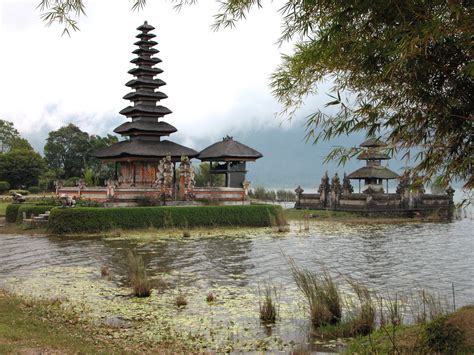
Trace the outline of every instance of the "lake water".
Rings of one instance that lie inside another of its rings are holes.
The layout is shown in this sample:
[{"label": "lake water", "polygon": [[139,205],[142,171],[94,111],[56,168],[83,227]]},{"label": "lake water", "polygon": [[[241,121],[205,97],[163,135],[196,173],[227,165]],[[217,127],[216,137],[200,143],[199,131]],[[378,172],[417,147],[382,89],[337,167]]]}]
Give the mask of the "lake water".
[{"label": "lake water", "polygon": [[[21,235],[0,235],[0,286],[30,295],[53,297],[57,294],[63,295],[71,302],[87,302],[98,320],[112,314],[120,314],[133,321],[145,319],[145,314],[161,311],[160,315],[175,327],[185,324],[188,330],[198,332],[208,348],[220,350],[245,349],[288,349],[299,345],[316,349],[308,333],[308,323],[302,300],[297,291],[291,276],[288,259],[292,258],[299,267],[317,271],[326,268],[342,284],[348,278],[359,281],[380,294],[411,293],[424,288],[445,297],[450,307],[453,303],[452,288],[454,284],[456,308],[474,302],[474,220],[464,219],[449,223],[397,224],[358,224],[313,222],[307,232],[299,222],[292,222],[289,233],[278,233],[269,229],[255,229],[222,232],[211,236],[204,232],[191,231],[191,238],[179,238],[175,236],[157,235],[154,231],[129,238],[119,236],[104,238],[69,238]],[[169,287],[138,306],[126,300],[127,256],[129,250],[134,250],[143,257],[150,278],[165,280]],[[278,287],[281,319],[274,328],[261,327],[258,318],[259,287],[267,281]],[[186,310],[175,310],[171,305],[176,294],[185,294],[188,299]],[[204,300],[209,291],[217,296],[218,303],[211,307]],[[100,279],[101,266],[108,267],[112,276],[110,280]],[[212,326],[217,328],[216,335],[209,330]],[[155,336],[151,330],[147,337],[151,339]]]}]

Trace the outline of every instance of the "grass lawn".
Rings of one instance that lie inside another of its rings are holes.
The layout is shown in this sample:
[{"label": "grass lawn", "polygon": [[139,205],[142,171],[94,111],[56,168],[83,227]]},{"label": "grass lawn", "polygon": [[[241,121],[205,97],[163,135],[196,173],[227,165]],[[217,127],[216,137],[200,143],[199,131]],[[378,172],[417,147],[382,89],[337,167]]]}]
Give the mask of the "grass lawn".
[{"label": "grass lawn", "polygon": [[64,353],[105,353],[106,345],[98,341],[94,342],[92,334],[73,324],[78,323],[72,314],[68,317],[64,317],[58,303],[47,302],[29,303],[0,290],[0,354],[17,353],[41,353],[45,352]]},{"label": "grass lawn", "polygon": [[5,213],[7,205],[11,203],[9,202],[0,202],[0,217],[6,216],[5,215]]}]

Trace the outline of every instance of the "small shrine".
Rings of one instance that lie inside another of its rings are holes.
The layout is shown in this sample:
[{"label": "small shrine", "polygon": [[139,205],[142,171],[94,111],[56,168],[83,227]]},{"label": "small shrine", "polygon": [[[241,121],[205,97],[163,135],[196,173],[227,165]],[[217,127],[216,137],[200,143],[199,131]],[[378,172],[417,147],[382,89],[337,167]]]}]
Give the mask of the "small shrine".
[{"label": "small shrine", "polygon": [[357,157],[358,160],[366,160],[366,166],[358,169],[346,176],[349,179],[358,180],[359,184],[359,194],[361,191],[361,180],[364,180],[364,192],[370,189],[375,192],[384,192],[383,186],[383,182],[386,181],[386,192],[388,192],[388,181],[392,179],[398,179],[400,176],[388,168],[381,165],[382,160],[389,160],[390,156],[381,151],[387,144],[378,139],[374,138],[371,138],[360,144],[360,147],[364,149]]},{"label": "small shrine", "polygon": [[[246,162],[250,161],[254,161],[264,156],[259,152],[233,139],[233,137],[227,136],[219,142],[217,142],[202,150],[197,157],[202,161],[210,162],[210,172],[211,180],[213,175],[222,174],[225,176],[225,187],[243,187],[246,183],[245,177],[247,172],[246,167]],[[209,184],[212,185],[212,180]]]}]

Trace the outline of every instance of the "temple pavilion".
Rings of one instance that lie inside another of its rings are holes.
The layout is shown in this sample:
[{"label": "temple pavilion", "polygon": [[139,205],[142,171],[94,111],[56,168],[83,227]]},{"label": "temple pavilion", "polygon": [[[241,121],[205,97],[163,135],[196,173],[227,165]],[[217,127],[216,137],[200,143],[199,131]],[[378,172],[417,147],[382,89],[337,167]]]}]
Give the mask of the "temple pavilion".
[{"label": "temple pavilion", "polygon": [[137,66],[129,71],[135,78],[125,84],[134,90],[123,97],[133,103],[119,112],[131,120],[126,122],[114,129],[114,131],[127,139],[99,150],[95,152],[95,156],[105,162],[115,162],[115,176],[121,187],[132,186],[152,186],[156,178],[158,162],[165,157],[169,156],[173,162],[180,161],[182,156],[192,158],[197,156],[198,152],[192,149],[163,138],[177,131],[175,127],[163,120],[164,116],[168,115],[173,112],[159,103],[168,96],[159,89],[167,84],[162,80],[155,77],[164,71],[154,66],[162,61],[154,55],[160,51],[154,48],[158,44],[152,39],[156,36],[150,32],[155,28],[146,22],[136,29],[141,32],[136,36],[138,40],[135,44],[138,48],[132,52],[137,56],[130,62]]},{"label": "temple pavilion", "polygon": [[[264,156],[259,152],[233,139],[233,137],[227,136],[219,142],[217,142],[202,150],[197,157],[202,161],[208,161],[210,165],[210,177],[217,174],[223,174],[225,177],[225,187],[243,187],[245,183],[246,169],[246,162],[250,161],[254,161]],[[212,186],[212,179],[210,182]]]},{"label": "temple pavilion", "polygon": [[388,181],[392,179],[398,179],[400,176],[388,168],[381,165],[382,160],[389,160],[390,156],[381,151],[387,144],[377,138],[370,138],[359,145],[364,149],[357,157],[358,160],[365,160],[367,165],[347,175],[347,179],[358,180],[359,182],[359,193],[361,189],[361,180],[364,180],[364,192],[370,189],[375,192],[384,192],[383,186],[383,182],[386,181],[386,187],[388,193]]}]

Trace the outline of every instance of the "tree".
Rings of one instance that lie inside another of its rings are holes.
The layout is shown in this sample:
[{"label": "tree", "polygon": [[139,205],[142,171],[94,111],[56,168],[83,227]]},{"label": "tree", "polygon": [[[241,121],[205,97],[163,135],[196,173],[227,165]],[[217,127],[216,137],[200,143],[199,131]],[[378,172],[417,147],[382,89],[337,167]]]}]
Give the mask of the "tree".
[{"label": "tree", "polygon": [[0,154],[0,180],[8,181],[12,188],[25,188],[31,186],[35,186],[38,184],[38,180],[44,169],[44,162],[40,154],[31,150],[21,149],[23,150],[13,150],[6,153]]},{"label": "tree", "polygon": [[3,120],[0,119],[0,153],[4,153],[9,151],[14,140],[17,139],[21,139],[19,133],[14,126],[12,122],[7,121]]},{"label": "tree", "polygon": [[[471,2],[463,0],[440,0],[424,1],[408,0],[386,1],[360,0],[287,0],[280,10],[282,21],[281,41],[295,40],[294,54],[283,56],[281,65],[272,76],[273,93],[283,105],[285,114],[292,116],[303,104],[307,96],[317,93],[319,84],[329,78],[334,84],[329,105],[337,109],[336,113],[329,115],[317,109],[307,120],[307,138],[316,141],[363,131],[369,135],[382,137],[390,143],[392,150],[419,148],[414,174],[422,174],[426,180],[441,175],[440,183],[446,185],[453,180],[462,180],[467,188],[474,187],[473,169],[474,143],[474,62],[472,58],[472,36],[474,32],[473,9]],[[252,9],[262,6],[262,0],[221,0],[221,12],[216,15],[215,28],[232,27],[239,20],[245,18]],[[72,14],[78,15],[84,12],[82,0],[42,0],[44,19],[49,22],[69,23],[68,16]],[[356,149],[344,149],[340,147],[330,153],[328,159],[336,158],[343,162],[357,153]],[[133,7],[139,9],[145,5],[146,0],[133,0]],[[177,6],[195,2],[194,0],[176,0]]]},{"label": "tree", "polygon": [[57,172],[57,176],[63,178],[78,177],[82,175],[87,159],[87,155],[90,151],[90,138],[88,133],[81,131],[76,125],[70,124],[55,131],[49,133],[46,144],[44,148],[44,153],[46,162],[49,168]]},{"label": "tree", "polygon": [[[210,182],[210,167],[209,163],[203,162],[196,167],[194,167],[195,175],[195,187],[207,187]],[[224,174],[213,174],[212,179],[212,185],[217,187],[224,186]]]}]

